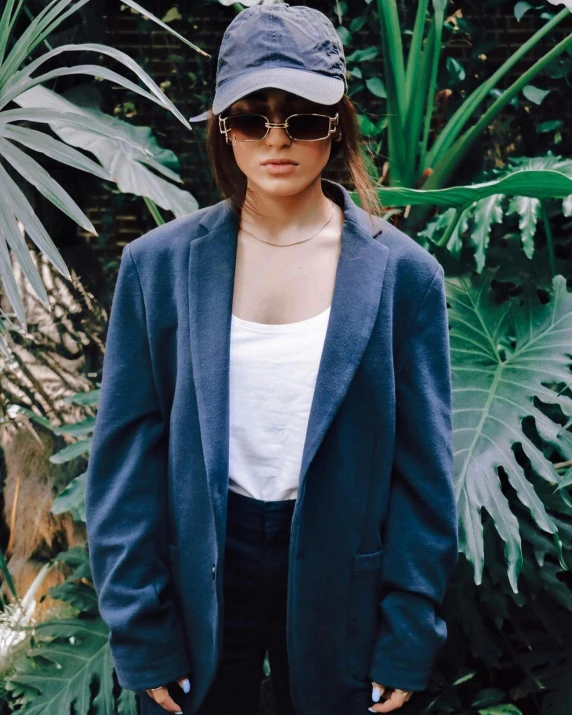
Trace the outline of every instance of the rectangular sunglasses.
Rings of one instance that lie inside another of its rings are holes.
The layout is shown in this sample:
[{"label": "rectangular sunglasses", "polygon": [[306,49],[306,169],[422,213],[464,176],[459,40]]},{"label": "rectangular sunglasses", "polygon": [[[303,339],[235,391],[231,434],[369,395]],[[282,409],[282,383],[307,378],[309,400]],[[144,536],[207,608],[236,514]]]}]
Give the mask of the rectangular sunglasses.
[{"label": "rectangular sunglasses", "polygon": [[271,123],[263,114],[246,113],[219,117],[219,128],[221,133],[225,134],[226,141],[229,145],[232,141],[259,141],[266,138],[271,128],[284,128],[290,139],[297,141],[314,141],[326,139],[335,132],[339,122],[339,113],[333,116],[309,113],[300,113],[291,115],[282,123]]}]

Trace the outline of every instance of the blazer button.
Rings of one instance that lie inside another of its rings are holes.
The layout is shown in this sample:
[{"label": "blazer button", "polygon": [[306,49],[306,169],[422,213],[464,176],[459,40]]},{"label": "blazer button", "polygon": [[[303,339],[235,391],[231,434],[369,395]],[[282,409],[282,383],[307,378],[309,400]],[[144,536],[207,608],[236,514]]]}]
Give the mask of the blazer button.
[{"label": "blazer button", "polygon": [[216,576],[216,571],[215,564],[213,564],[212,571],[212,579],[215,580]]}]

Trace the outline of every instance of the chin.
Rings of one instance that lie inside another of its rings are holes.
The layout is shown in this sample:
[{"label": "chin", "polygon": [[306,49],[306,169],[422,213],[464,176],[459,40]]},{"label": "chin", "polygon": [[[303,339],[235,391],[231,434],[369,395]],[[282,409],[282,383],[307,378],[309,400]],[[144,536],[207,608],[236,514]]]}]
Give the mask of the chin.
[{"label": "chin", "polygon": [[314,182],[315,178],[310,179],[306,178],[290,176],[279,176],[271,178],[264,177],[260,180],[248,177],[248,183],[256,190],[269,196],[290,196],[302,192]]}]

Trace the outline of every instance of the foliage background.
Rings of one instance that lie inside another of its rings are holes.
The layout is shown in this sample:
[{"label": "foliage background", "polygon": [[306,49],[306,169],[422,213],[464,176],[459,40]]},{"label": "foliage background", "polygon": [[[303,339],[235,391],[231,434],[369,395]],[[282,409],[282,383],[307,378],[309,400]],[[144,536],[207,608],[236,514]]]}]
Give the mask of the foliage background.
[{"label": "foliage background", "polygon": [[[572,578],[548,557],[552,552],[523,508],[518,514],[523,537],[534,547],[534,561],[528,553],[518,596],[509,589],[501,542],[491,527],[485,530],[487,568],[482,584],[476,585],[467,561],[462,562],[445,604],[451,635],[435,674],[434,688],[423,696],[423,714],[510,713],[565,715],[572,711],[572,694],[567,673],[572,662]],[[63,309],[51,326],[67,340],[49,345],[61,357],[67,350],[78,358],[73,381],[67,373],[64,394],[94,386],[101,366],[106,322],[122,246],[156,225],[141,198],[119,193],[115,186],[43,159],[42,163],[86,211],[98,231],[98,237],[85,233],[40,197],[30,197],[72,272],[82,281],[66,287],[73,293],[65,304],[53,290],[54,306]],[[89,2],[49,39],[53,46],[69,42],[102,42],[125,51],[151,74],[186,117],[208,108],[213,94],[217,50],[224,31],[236,12],[232,6],[223,7],[215,0],[150,0],[143,5],[213,56],[210,60],[190,51],[171,35],[112,0]],[[432,128],[437,134],[452,111],[453,94],[466,96],[495,70],[545,22],[541,12],[546,3],[518,3],[513,0],[486,0],[480,3],[452,0],[447,9],[448,23],[442,40],[446,47],[440,69]],[[571,57],[565,57],[561,66],[537,78],[539,93],[518,97],[489,128],[454,177],[453,185],[471,184],[484,171],[506,167],[510,157],[541,157],[549,152],[571,157],[570,118],[572,114]],[[379,44],[379,29],[373,17],[375,3],[364,0],[313,0],[303,3],[292,0],[291,4],[309,4],[330,16],[345,43],[347,56],[363,50],[362,59],[350,62],[350,92],[361,115],[362,129],[371,137],[377,170],[382,173],[387,157],[376,148],[385,106],[377,79],[386,73],[380,54],[368,60],[368,48]],[[102,110],[140,126],[151,126],[160,146],[177,154],[185,187],[203,207],[219,200],[208,170],[201,127],[190,133],[172,117],[138,96],[95,80],[89,86],[99,94]],[[62,512],[65,504],[75,519],[40,539],[32,554],[38,564],[82,539],[81,507],[68,492],[60,502]],[[56,597],[90,617],[97,613],[92,593],[85,592],[86,565],[84,552],[71,552],[68,580]],[[43,426],[55,439],[45,447],[53,452],[66,445],[65,432],[52,429],[70,420],[69,405],[38,399],[39,389],[30,393],[50,419]],[[501,91],[572,29],[570,20],[541,42],[498,86]],[[569,280],[571,219],[560,212],[552,214],[562,262],[557,268]],[[544,485],[543,504],[559,521],[569,566],[572,516]],[[62,467],[48,483],[53,495],[62,494],[76,463],[62,461]],[[517,285],[525,284],[532,261],[519,257],[509,266]],[[50,88],[62,94],[82,88],[84,79],[67,77],[54,82]],[[403,26],[412,27],[417,3],[398,2]],[[14,375],[26,367],[21,361],[14,371],[3,375],[2,400],[10,396]],[[105,634],[94,628],[89,646],[99,655]],[[0,531],[2,551],[11,535],[6,509]],[[516,256],[501,241],[494,246],[494,256]],[[345,184],[341,168],[334,163],[327,175]],[[29,0],[27,6],[34,15],[45,5],[45,0]],[[268,690],[263,690],[262,713],[272,713]],[[454,274],[454,261],[442,252],[438,256]],[[46,343],[36,343],[36,355],[46,353]],[[513,495],[506,478],[501,485],[506,495]],[[92,416],[96,408],[88,402],[81,406]],[[552,698],[542,697],[546,688],[553,690]],[[74,61],[89,62],[92,58],[77,56]],[[547,346],[546,364],[553,358]],[[81,447],[74,453],[81,463]],[[406,50],[409,35],[402,33]],[[12,452],[24,452],[16,443]],[[73,302],[80,310],[68,310]],[[48,331],[39,328],[37,338]],[[8,501],[8,489],[0,497]]]}]

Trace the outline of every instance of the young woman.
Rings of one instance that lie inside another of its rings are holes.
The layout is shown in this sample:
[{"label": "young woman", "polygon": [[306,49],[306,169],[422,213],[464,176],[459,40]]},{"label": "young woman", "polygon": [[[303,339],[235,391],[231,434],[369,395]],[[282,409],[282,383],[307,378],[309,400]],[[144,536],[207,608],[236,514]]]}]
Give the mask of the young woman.
[{"label": "young woman", "polygon": [[[438,610],[457,559],[457,516],[453,485],[449,352],[443,271],[437,260],[382,218],[360,157],[355,111],[346,91],[343,48],[329,19],[311,7],[255,6],[240,13],[226,30],[219,54],[214,108],[194,120],[208,119],[207,138],[212,170],[224,200],[156,229],[129,244],[123,252],[109,324],[99,406],[87,476],[86,511],[91,563],[102,617],[109,626],[111,651],[120,686],[136,691],[142,714],[256,715],[264,655],[268,654],[278,715],[356,715],[367,710],[382,713],[400,708],[427,684],[432,663],[448,632]],[[340,154],[360,198],[360,208],[342,185],[321,177],[333,154]]]}]

